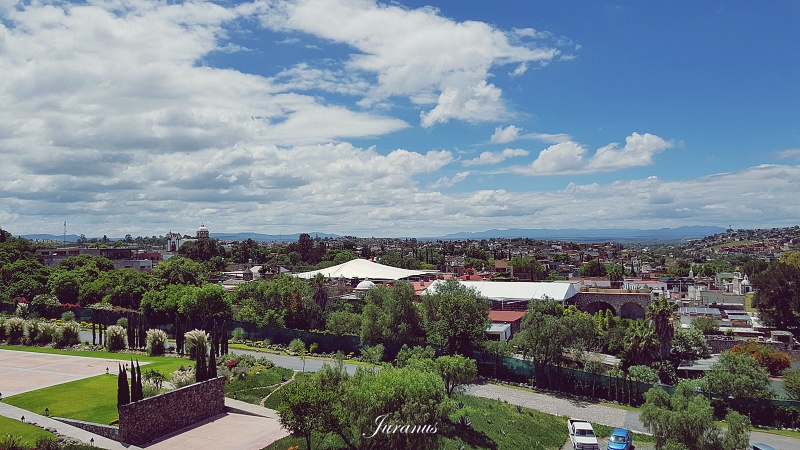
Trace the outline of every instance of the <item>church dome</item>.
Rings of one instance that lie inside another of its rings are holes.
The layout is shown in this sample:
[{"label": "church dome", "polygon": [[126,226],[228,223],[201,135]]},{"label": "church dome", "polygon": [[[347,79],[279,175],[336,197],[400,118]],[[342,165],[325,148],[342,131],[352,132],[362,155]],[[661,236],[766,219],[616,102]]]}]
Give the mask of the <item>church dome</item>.
[{"label": "church dome", "polygon": [[209,231],[207,227],[204,226],[204,224],[200,224],[202,225],[197,229],[198,232],[203,231]]},{"label": "church dome", "polygon": [[364,280],[357,285],[355,289],[358,290],[368,290],[375,287],[377,285],[371,281],[367,279]]}]

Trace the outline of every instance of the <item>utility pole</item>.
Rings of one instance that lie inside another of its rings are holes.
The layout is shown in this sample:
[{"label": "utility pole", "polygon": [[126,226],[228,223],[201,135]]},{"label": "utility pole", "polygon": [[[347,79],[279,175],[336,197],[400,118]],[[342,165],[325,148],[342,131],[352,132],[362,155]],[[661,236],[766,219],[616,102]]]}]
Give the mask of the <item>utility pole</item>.
[{"label": "utility pole", "polygon": [[66,247],[66,235],[67,227],[67,223],[65,220],[64,224],[63,235],[63,239],[62,243],[63,247]]}]

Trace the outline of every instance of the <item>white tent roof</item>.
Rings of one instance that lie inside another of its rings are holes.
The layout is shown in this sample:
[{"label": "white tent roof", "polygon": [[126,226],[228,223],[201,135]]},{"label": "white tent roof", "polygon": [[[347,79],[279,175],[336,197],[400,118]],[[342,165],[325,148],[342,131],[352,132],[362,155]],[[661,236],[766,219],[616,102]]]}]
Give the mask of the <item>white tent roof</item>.
[{"label": "white tent roof", "polygon": [[342,264],[319,270],[295,274],[296,277],[307,279],[312,278],[318,273],[330,278],[352,278],[386,280],[399,280],[410,277],[427,274],[430,272],[422,271],[408,270],[384,265],[363,259],[355,259]]},{"label": "white tent roof", "polygon": [[[474,287],[482,296],[491,300],[504,301],[525,301],[533,299],[543,299],[545,296],[556,301],[561,302],[579,293],[573,284],[566,282],[507,282],[485,281],[458,281],[463,285],[470,287]],[[445,282],[441,280],[437,280],[428,287],[422,294],[433,293],[437,284]]]}]

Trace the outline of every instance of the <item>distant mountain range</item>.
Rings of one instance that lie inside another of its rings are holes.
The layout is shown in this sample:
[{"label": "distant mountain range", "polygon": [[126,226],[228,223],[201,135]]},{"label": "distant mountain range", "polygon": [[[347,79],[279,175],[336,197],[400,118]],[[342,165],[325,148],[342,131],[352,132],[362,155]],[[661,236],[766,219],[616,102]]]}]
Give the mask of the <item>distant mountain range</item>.
[{"label": "distant mountain range", "polygon": [[462,232],[450,234],[440,238],[449,240],[460,239],[518,238],[529,238],[541,240],[549,240],[583,242],[604,242],[608,241],[625,242],[664,241],[674,241],[706,237],[725,232],[726,228],[709,226],[683,226],[676,228],[644,229],[514,229],[500,230],[496,229],[479,232]]},{"label": "distant mountain range", "polygon": [[[495,229],[478,232],[458,232],[439,237],[422,238],[419,240],[450,240],[473,239],[506,238],[530,238],[540,240],[550,240],[580,242],[653,242],[676,241],[699,238],[723,233],[727,230],[721,227],[707,226],[685,226],[676,228],[644,229],[511,229],[502,230]],[[300,233],[288,234],[264,234],[252,232],[242,232],[238,233],[211,233],[210,237],[225,241],[243,241],[249,239],[264,242],[295,242],[299,239]],[[51,240],[73,242],[79,240],[77,235],[28,234],[19,236],[33,240]],[[308,234],[313,238],[336,238],[340,235],[316,232]],[[119,240],[123,238],[109,238],[113,241]]]}]

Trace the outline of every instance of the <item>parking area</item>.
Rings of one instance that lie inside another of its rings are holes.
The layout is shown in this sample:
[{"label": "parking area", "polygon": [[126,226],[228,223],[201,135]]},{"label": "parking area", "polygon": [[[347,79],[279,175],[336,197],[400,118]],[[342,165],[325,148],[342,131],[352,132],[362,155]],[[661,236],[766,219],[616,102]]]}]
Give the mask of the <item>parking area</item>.
[{"label": "parking area", "polygon": [[116,373],[118,363],[125,363],[125,360],[117,360],[66,355],[59,355],[6,350],[0,349],[0,392],[3,397],[36,390],[47,387],[98,375],[105,374],[107,368],[114,373]]}]

